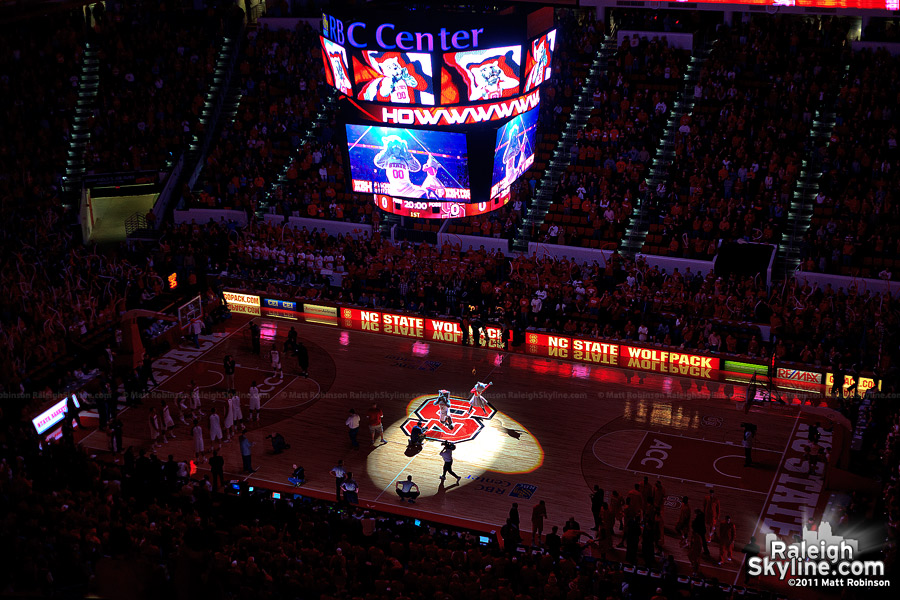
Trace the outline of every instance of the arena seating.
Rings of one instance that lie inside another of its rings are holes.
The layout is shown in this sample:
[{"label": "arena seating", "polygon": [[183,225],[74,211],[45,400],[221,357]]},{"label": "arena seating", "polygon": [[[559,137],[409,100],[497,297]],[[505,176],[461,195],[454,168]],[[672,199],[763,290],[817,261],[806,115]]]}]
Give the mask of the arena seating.
[{"label": "arena seating", "polygon": [[681,75],[690,53],[669,46],[663,35],[650,39],[625,39],[594,94],[594,108],[585,130],[579,131],[577,144],[571,148],[572,161],[554,194],[554,202],[538,234],[539,240],[545,243],[608,249],[615,248],[623,236],[638,198],[646,189],[645,173],[681,82]]},{"label": "arena seating", "polygon": [[63,11],[44,21],[21,23],[0,38],[0,131],[0,204],[4,226],[0,237],[3,257],[0,276],[5,288],[0,311],[0,388],[5,392],[35,391],[34,385],[58,368],[73,369],[79,352],[117,319],[117,304],[125,296],[129,277],[134,276],[133,284],[152,288],[152,275],[141,274],[120,257],[97,254],[82,245],[80,231],[71,228],[76,213],[65,206],[60,181],[65,168],[67,143],[76,103],[77,64],[84,51],[84,23],[80,11]]},{"label": "arena seating", "polygon": [[900,241],[898,223],[900,207],[892,200],[892,190],[897,190],[900,176],[892,163],[897,151],[899,116],[892,102],[900,90],[896,78],[900,61],[883,50],[876,52],[866,50],[854,53],[845,83],[839,93],[837,103],[837,122],[827,146],[818,148],[816,157],[822,173],[811,225],[805,239],[803,270],[892,280],[900,277]]},{"label": "arena seating", "polygon": [[754,19],[721,32],[694,91],[696,102],[692,116],[684,117],[679,126],[674,162],[670,167],[671,185],[656,196],[657,223],[652,224],[644,248],[645,253],[711,260],[723,242],[739,239],[765,243],[778,243],[785,226],[791,196],[800,171],[805,144],[815,111],[830,103],[837,87],[849,22],[838,19],[808,19],[788,17]]},{"label": "arena seating", "polygon": [[93,40],[100,46],[99,59],[100,64],[99,83],[94,114],[89,123],[91,138],[85,149],[85,166],[89,172],[102,173],[123,171],[164,170],[172,166],[191,138],[201,127],[200,116],[214,71],[217,37],[222,27],[217,12],[181,11],[163,3],[138,3],[109,3],[106,10],[97,9]]}]

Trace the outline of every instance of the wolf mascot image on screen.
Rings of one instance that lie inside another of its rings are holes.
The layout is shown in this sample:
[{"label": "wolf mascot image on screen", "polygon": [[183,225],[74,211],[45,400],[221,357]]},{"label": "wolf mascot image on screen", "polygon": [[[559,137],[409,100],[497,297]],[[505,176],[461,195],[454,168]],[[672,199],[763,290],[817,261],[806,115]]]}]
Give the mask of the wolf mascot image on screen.
[{"label": "wolf mascot image on screen", "polygon": [[549,78],[552,56],[555,46],[556,31],[554,30],[532,41],[526,60],[525,82],[523,92],[528,92],[538,87]]},{"label": "wolf mascot image on screen", "polygon": [[351,83],[349,78],[346,73],[345,60],[341,54],[335,54],[329,53],[329,58],[332,68],[332,72],[334,79],[334,87],[336,88],[345,94],[350,94],[352,91]]},{"label": "wolf mascot image on screen", "polygon": [[418,159],[410,152],[406,141],[394,134],[383,138],[383,149],[375,156],[374,161],[375,166],[384,170],[389,183],[389,193],[394,196],[409,197],[421,197],[424,192],[422,188],[413,184],[410,179],[410,172],[418,172],[422,170],[422,166]]},{"label": "wolf mascot image on screen", "polygon": [[340,91],[340,92],[348,95],[352,94],[352,84],[348,72],[348,66],[346,52],[344,48],[324,38],[320,38],[321,40],[325,62],[326,82]]},{"label": "wolf mascot image on screen", "polygon": [[354,54],[354,71],[357,84],[361,86],[357,98],[364,101],[404,104],[419,104],[434,105],[431,69],[431,57],[427,54],[415,53],[364,51],[360,57]]}]

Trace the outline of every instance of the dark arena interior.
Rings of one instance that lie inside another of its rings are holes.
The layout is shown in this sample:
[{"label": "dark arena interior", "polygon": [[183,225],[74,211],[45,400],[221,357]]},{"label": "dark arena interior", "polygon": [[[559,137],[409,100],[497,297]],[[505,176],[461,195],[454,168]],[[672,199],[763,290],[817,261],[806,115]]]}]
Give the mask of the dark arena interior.
[{"label": "dark arena interior", "polygon": [[692,3],[602,0],[447,2],[279,0],[0,0],[0,278],[0,598],[292,600],[609,600],[885,598],[896,585],[900,479],[900,411],[898,397],[900,258],[900,109],[900,4],[895,0],[703,0]]}]

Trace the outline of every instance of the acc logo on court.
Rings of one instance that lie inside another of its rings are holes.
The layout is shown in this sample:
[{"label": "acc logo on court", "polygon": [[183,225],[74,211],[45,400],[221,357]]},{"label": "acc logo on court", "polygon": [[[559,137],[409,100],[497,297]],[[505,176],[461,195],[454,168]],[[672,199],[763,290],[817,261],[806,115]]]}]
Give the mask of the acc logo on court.
[{"label": "acc logo on court", "polygon": [[485,409],[477,408],[472,411],[470,404],[466,399],[451,396],[449,413],[452,421],[452,428],[439,421],[438,395],[426,397],[421,405],[414,412],[415,416],[406,420],[401,427],[404,433],[409,436],[417,422],[421,422],[425,435],[428,439],[458,443],[472,440],[480,433],[484,426],[484,421],[491,420],[497,411],[489,403]]}]

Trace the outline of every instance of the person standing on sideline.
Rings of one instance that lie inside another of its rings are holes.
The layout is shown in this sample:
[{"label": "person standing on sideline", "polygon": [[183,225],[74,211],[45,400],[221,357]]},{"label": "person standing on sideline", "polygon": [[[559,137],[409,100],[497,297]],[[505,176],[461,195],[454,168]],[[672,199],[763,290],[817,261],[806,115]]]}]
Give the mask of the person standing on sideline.
[{"label": "person standing on sideline", "polygon": [[218,484],[224,484],[224,458],[219,455],[218,449],[214,449],[211,457],[209,461],[212,477],[212,485],[213,491],[218,491]]},{"label": "person standing on sideline", "polygon": [[155,387],[160,386],[155,377],[152,366],[152,359],[149,355],[145,353],[141,367],[141,379],[145,391],[149,388],[149,382],[152,381]]},{"label": "person standing on sideline", "polygon": [[[704,513],[699,509],[695,509],[694,514],[694,518],[691,523],[691,527],[692,535],[698,535],[701,537],[703,554],[709,556],[710,554],[708,547],[707,538],[706,519]],[[693,548],[693,537],[690,537],[690,547]]]},{"label": "person standing on sideline", "polygon": [[309,359],[308,350],[302,342],[298,341],[296,344],[295,352],[297,357],[298,365],[302,375],[307,378],[309,377],[308,371],[309,363]]},{"label": "person standing on sideline", "polygon": [[211,444],[215,444],[215,449],[220,448],[223,439],[223,435],[220,418],[216,412],[216,408],[214,406],[211,410],[209,418],[209,429]]},{"label": "person standing on sideline", "polygon": [[357,439],[360,423],[360,418],[354,409],[350,408],[349,415],[345,422],[348,429],[348,434],[350,439],[351,445],[353,449],[359,449],[359,444]]},{"label": "person standing on sideline", "polygon": [[199,336],[202,332],[202,320],[199,318],[192,320],[191,326],[191,330],[192,338],[194,344],[196,348],[200,348],[199,341]]},{"label": "person standing on sideline", "polygon": [[755,432],[747,427],[744,432],[742,444],[744,448],[745,460],[745,467],[753,467],[752,456],[752,449]]},{"label": "person standing on sideline", "polygon": [[719,524],[718,531],[718,540],[720,552],[718,564],[721,565],[724,561],[732,562],[733,558],[733,550],[736,533],[735,527],[731,520],[731,516],[726,516],[724,521]]},{"label": "person standing on sideline", "polygon": [[406,481],[398,481],[396,485],[396,493],[402,501],[408,501],[415,504],[415,500],[420,494],[418,487],[412,480],[412,476],[408,475]]},{"label": "person standing on sideline", "polygon": [[520,518],[518,510],[518,502],[513,502],[509,513],[508,518],[516,527],[518,529],[520,529]]},{"label": "person standing on sideline", "polygon": [[194,418],[192,432],[194,444],[195,455],[195,459],[199,462],[205,461],[204,454],[205,456],[205,450],[203,436],[203,432],[198,420]]},{"label": "person standing on sideline", "polygon": [[593,491],[590,495],[591,505],[591,510],[594,521],[594,526],[592,529],[595,531],[599,531],[600,525],[600,513],[604,500],[605,492],[597,485],[595,485]]},{"label": "person standing on sideline", "polygon": [[532,525],[532,545],[538,547],[541,545],[541,539],[544,521],[547,517],[547,511],[545,501],[541,500],[538,504],[533,507],[531,519]]},{"label": "person standing on sideline", "polygon": [[249,441],[243,433],[239,437],[239,442],[243,465],[243,469],[245,473],[253,473],[258,470],[252,467],[251,447],[256,444]]},{"label": "person standing on sideline", "polygon": [[256,381],[252,381],[248,394],[249,398],[249,421],[259,423],[261,406],[260,401],[260,392],[257,386]]},{"label": "person standing on sideline", "polygon": [[383,426],[382,421],[383,417],[383,413],[376,403],[373,403],[367,414],[369,430],[370,430],[372,441],[372,445],[374,446],[376,442],[376,438],[380,438],[381,444],[386,444],[383,435]]},{"label": "person standing on sideline", "polygon": [[458,484],[461,478],[461,477],[452,470],[453,460],[453,450],[455,450],[455,445],[448,442],[444,442],[440,455],[444,462],[443,467],[443,471],[440,480],[444,481],[448,473],[456,478]]},{"label": "person standing on sideline", "polygon": [[283,379],[283,371],[282,367],[280,354],[275,344],[274,343],[270,351],[271,364],[273,372],[273,376],[277,377],[279,380]]},{"label": "person standing on sideline", "polygon": [[254,320],[250,324],[250,333],[251,337],[252,353],[256,355],[260,355],[261,351],[261,329]]},{"label": "person standing on sideline", "polygon": [[347,472],[346,476],[342,485],[341,486],[344,496],[344,500],[349,504],[354,505],[358,504],[358,486],[352,476],[352,472]]},{"label": "person standing on sideline", "polygon": [[76,403],[77,401],[74,393],[67,397],[66,412],[67,418],[71,424],[71,420],[74,420],[79,428],[83,427],[80,417],[80,407]]},{"label": "person standing on sideline", "polygon": [[339,460],[336,466],[330,471],[331,475],[335,477],[336,491],[336,496],[337,502],[341,502],[342,489],[342,485],[347,474],[343,466],[343,461]]},{"label": "person standing on sideline", "polygon": [[225,380],[225,388],[230,390],[235,388],[234,379],[236,368],[236,363],[232,356],[229,354],[223,358],[223,365]]},{"label": "person standing on sideline", "polygon": [[690,531],[690,523],[692,511],[689,502],[688,496],[682,496],[682,503],[675,529],[676,533],[681,536],[681,540],[680,545],[683,547],[688,544]]},{"label": "person standing on sideline", "polygon": [[747,543],[742,550],[745,556],[743,565],[744,567],[744,580],[746,586],[749,582],[751,577],[749,565],[749,559],[758,556],[760,552],[760,547],[756,542],[756,538],[752,535]]}]

